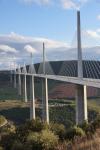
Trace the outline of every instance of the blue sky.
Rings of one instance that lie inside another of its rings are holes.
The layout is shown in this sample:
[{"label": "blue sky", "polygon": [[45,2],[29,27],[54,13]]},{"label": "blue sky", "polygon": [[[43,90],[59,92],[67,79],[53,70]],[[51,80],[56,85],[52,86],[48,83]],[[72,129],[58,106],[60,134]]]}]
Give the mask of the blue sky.
[{"label": "blue sky", "polygon": [[[0,27],[0,33],[3,34],[9,34],[10,32],[14,32],[23,35],[37,37],[43,37],[52,39],[59,40],[67,42],[72,40],[74,33],[76,29],[76,9],[71,8],[69,9],[64,9],[62,5],[61,0],[50,0],[50,3],[46,4],[41,4],[44,3],[38,4],[33,0],[33,2],[30,2],[30,0],[26,0],[28,1],[26,3],[25,0],[1,0],[0,3],[0,18],[1,22]],[[81,12],[82,24],[82,28],[85,29],[94,30],[100,27],[100,20],[97,19],[97,17],[100,13],[100,4],[99,0],[89,0],[86,2],[84,2],[83,6],[80,8]]]},{"label": "blue sky", "polygon": [[[28,52],[33,52],[38,55],[38,54],[42,49],[41,43],[44,42],[47,44],[48,53],[51,53],[57,51],[57,50],[62,52],[69,48],[71,46],[73,47],[74,44],[73,40],[75,35],[76,27],[76,13],[77,9],[80,9],[81,13],[82,33],[83,47],[93,47],[100,46],[100,0],[0,0],[0,52],[1,56],[9,56],[9,54],[16,57],[20,55],[23,56],[23,53],[28,56]],[[95,48],[97,49],[92,49],[92,51],[86,50],[84,50],[84,57],[87,57],[88,59],[94,59],[94,51],[96,51],[95,55],[95,59],[99,59],[100,55],[99,48]],[[74,57],[73,56],[75,52],[74,51],[72,55],[72,51],[68,51],[69,53],[69,59],[74,59]],[[91,51],[91,57],[89,58],[90,54]]]}]

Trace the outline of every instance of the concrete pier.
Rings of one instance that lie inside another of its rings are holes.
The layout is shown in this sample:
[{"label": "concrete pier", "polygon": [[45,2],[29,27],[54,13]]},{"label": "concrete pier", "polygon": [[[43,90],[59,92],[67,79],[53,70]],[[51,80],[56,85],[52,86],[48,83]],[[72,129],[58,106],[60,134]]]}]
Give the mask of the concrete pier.
[{"label": "concrete pier", "polygon": [[13,81],[13,77],[12,70],[10,72],[10,83],[12,86]]},{"label": "concrete pier", "polygon": [[80,85],[76,85],[76,124],[80,124],[84,121],[87,121],[88,120],[87,105],[87,90],[86,86]]},{"label": "concrete pier", "polygon": [[26,78],[26,74],[24,74],[23,79],[23,84],[24,96],[24,101],[27,102],[27,89]]},{"label": "concrete pier", "polygon": [[16,88],[16,71],[14,74],[14,88]]},{"label": "concrete pier", "polygon": [[[76,124],[81,124],[85,119],[86,121],[88,117],[87,116],[87,90],[85,85],[76,85]],[[82,55],[81,40],[81,26],[80,15],[80,11],[77,11],[77,39],[78,55],[78,77],[81,81],[83,77],[83,68],[82,59]]]},{"label": "concrete pier", "polygon": [[[48,124],[49,122],[49,112],[48,99],[48,82],[47,78],[43,78],[42,81],[42,108],[43,106],[42,114],[43,120],[47,122]],[[43,42],[43,74],[46,75],[45,64],[45,45]]]},{"label": "concrete pier", "polygon": [[48,99],[48,81],[46,77],[45,79],[45,119],[48,124],[49,122],[49,112]]},{"label": "concrete pier", "polygon": [[34,84],[34,76],[31,76],[30,79],[30,120],[35,119],[36,118],[35,113],[35,97]]},{"label": "concrete pier", "polygon": [[21,76],[22,75],[18,74],[18,94],[20,97],[22,93],[21,90]]},{"label": "concrete pier", "polygon": [[48,124],[49,122],[49,112],[48,99],[48,82],[47,78],[43,79],[42,80],[42,86],[43,90],[42,88],[43,92],[43,96],[42,101],[43,112],[42,110],[43,114],[42,117],[43,115],[43,120],[47,122]]}]

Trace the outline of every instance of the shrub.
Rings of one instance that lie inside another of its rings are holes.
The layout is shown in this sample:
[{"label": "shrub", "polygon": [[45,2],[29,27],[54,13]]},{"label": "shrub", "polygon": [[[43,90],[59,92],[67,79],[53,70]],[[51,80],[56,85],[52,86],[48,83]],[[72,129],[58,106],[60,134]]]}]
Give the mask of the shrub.
[{"label": "shrub", "polygon": [[54,150],[56,147],[58,143],[58,138],[55,134],[54,136],[54,133],[48,130],[43,130],[40,135],[42,135],[40,137],[40,141],[42,144],[42,148],[46,150]]},{"label": "shrub", "polygon": [[35,120],[27,121],[26,124],[26,128],[29,130],[36,132],[40,132],[43,128],[44,126],[42,121],[38,118]]},{"label": "shrub", "polygon": [[13,133],[15,133],[16,128],[15,125],[11,124],[7,124],[6,126],[3,126],[1,131],[3,132],[1,133],[8,133],[8,134],[12,132]]},{"label": "shrub", "polygon": [[[54,136],[54,133],[48,130],[42,130],[41,133],[35,132],[29,134],[27,138],[27,146],[26,146],[27,148],[29,144],[30,145],[32,149],[41,150],[45,150],[43,149],[48,150],[54,150],[58,142],[58,138],[55,134]],[[27,150],[29,150],[28,148]]]},{"label": "shrub", "polygon": [[41,135],[37,132],[33,132],[29,133],[29,134],[27,138],[27,141],[35,141],[35,142],[39,140],[40,136]]},{"label": "shrub", "polygon": [[42,148],[42,143],[40,141],[40,133],[36,132],[32,132],[31,134],[30,132],[27,138],[27,142],[26,145],[27,149],[29,149],[28,145],[29,147],[29,144],[32,149],[41,150]]},{"label": "shrub", "polygon": [[0,115],[0,125],[2,125],[6,120],[6,118],[4,116]]},{"label": "shrub", "polygon": [[96,119],[90,123],[89,123],[86,121],[83,122],[79,127],[80,127],[85,131],[86,135],[91,135],[91,136],[95,133],[97,128],[100,128],[100,115],[98,115]]},{"label": "shrub", "polygon": [[83,129],[85,131],[87,128],[89,124],[88,121],[83,121],[83,123],[78,126]]},{"label": "shrub", "polygon": [[75,126],[73,127],[68,130],[67,129],[66,135],[66,139],[71,140],[75,140],[73,139],[77,136],[81,136],[80,137],[85,135],[85,132],[79,127]]},{"label": "shrub", "polygon": [[92,124],[87,122],[88,121],[84,121],[81,125],[78,126],[83,129],[86,134],[86,135],[90,135],[94,134],[95,130],[95,129]]},{"label": "shrub", "polygon": [[96,119],[91,123],[92,125],[95,130],[98,128],[100,128],[100,115],[98,115]]},{"label": "shrub", "polygon": [[51,126],[50,127],[51,131],[52,131],[57,135],[58,135],[60,139],[64,139],[66,131],[65,126],[62,124],[53,123],[49,125]]}]

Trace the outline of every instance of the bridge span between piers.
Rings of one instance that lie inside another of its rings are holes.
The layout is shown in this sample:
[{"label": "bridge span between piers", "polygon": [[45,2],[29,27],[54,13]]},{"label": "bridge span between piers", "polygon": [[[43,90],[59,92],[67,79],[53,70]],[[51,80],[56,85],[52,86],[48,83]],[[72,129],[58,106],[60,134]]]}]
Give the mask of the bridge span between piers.
[{"label": "bridge span between piers", "polygon": [[20,75],[25,75],[26,74],[28,76],[32,76],[42,78],[47,78],[48,79],[60,81],[70,83],[81,85],[84,85],[93,87],[100,88],[100,79],[85,78],[79,79],[81,78],[75,77],[64,76],[58,75],[51,75],[37,74],[24,73],[20,73]]}]

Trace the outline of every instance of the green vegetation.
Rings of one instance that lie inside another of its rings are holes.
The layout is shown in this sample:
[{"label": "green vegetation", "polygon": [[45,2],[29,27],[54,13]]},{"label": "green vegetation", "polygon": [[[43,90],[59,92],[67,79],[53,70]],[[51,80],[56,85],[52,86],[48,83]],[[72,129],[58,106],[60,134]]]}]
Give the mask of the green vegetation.
[{"label": "green vegetation", "polygon": [[3,146],[5,150],[16,150],[14,149],[19,150],[21,149],[26,150],[30,150],[34,149],[39,150],[54,150],[58,143],[58,136],[53,133],[50,129],[49,125],[46,125],[48,124],[42,122],[40,119],[35,119],[37,120],[27,121],[25,124],[18,127],[16,127],[15,131],[10,133],[6,133],[6,134],[1,136],[1,142],[0,140],[1,146]]},{"label": "green vegetation", "polygon": [[[95,132],[97,136],[97,134],[100,129],[100,116],[98,116],[95,120],[95,121],[88,124],[89,123],[85,122],[79,126],[73,126],[69,128],[66,128],[64,125],[55,123],[51,123],[48,125],[47,123],[40,121],[42,120],[38,118],[35,120],[25,122],[25,124],[19,126],[15,126],[15,128],[13,131],[7,132],[4,135],[3,131],[0,135],[1,135],[0,142],[1,150],[60,150],[61,145],[63,146],[62,150],[65,150],[65,147],[67,150],[70,148],[71,149],[77,145],[77,148],[81,146],[83,146],[83,149],[81,150],[85,149],[86,150],[87,146],[90,147],[91,147],[90,141],[94,141],[94,137],[95,137],[97,141],[97,138],[100,138],[99,136],[97,137],[95,136]],[[97,142],[94,144],[98,145],[99,147],[99,143]],[[92,131],[93,128],[94,132],[89,132]],[[83,144],[84,141],[84,147],[82,144]],[[87,140],[87,143],[85,143],[86,142]]]},{"label": "green vegetation", "polygon": [[54,134],[58,135],[59,139],[63,140],[65,137],[66,129],[64,125],[63,124],[51,123],[50,125],[50,129],[53,133],[54,131]]},{"label": "green vegetation", "polygon": [[0,116],[0,126],[1,126],[7,122],[6,118],[4,116]]},{"label": "green vegetation", "polygon": [[75,107],[71,105],[72,106],[68,105],[66,106],[61,107],[63,106],[59,107],[61,106],[58,107],[52,107],[48,110],[50,110],[50,119],[51,121],[64,124],[66,127],[73,126],[71,125],[75,124]]},{"label": "green vegetation", "polygon": [[45,130],[47,129],[43,130],[39,133],[35,132],[37,133],[32,132],[34,133],[29,133],[28,137],[27,138],[27,144],[31,145],[32,149],[34,149],[39,150],[37,149],[41,150],[43,149],[46,150],[44,149],[48,150],[51,149],[49,150],[54,150],[58,143],[58,138],[55,134],[54,136],[54,133],[49,130]]}]

